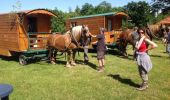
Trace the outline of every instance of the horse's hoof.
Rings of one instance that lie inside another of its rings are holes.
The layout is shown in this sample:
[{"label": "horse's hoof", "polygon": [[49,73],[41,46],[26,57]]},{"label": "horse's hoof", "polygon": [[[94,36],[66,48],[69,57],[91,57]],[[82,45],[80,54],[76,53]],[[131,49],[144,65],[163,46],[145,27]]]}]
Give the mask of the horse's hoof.
[{"label": "horse's hoof", "polygon": [[55,65],[56,63],[55,62],[51,62],[51,64]]},{"label": "horse's hoof", "polygon": [[68,68],[69,68],[73,67],[69,64],[66,64],[67,69]]},{"label": "horse's hoof", "polygon": [[76,63],[71,63],[72,66],[76,66]]}]

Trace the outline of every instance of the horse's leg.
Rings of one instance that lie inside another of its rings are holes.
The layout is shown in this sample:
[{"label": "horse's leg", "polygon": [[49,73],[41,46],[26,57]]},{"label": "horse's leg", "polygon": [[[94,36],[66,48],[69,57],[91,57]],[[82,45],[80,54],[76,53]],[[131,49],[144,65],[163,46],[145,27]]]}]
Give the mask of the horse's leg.
[{"label": "horse's leg", "polygon": [[126,47],[127,47],[127,43],[121,43],[119,46],[119,48],[121,55],[126,56],[127,56]]},{"label": "horse's leg", "polygon": [[71,65],[76,66],[75,60],[76,50],[71,50],[73,51],[72,54]]},{"label": "horse's leg", "polygon": [[71,66],[70,64],[71,60],[70,62],[71,56],[71,50],[68,50],[67,53],[67,60],[66,67],[70,68]]},{"label": "horse's leg", "polygon": [[49,52],[48,54],[48,58],[51,62],[51,47],[48,47]]},{"label": "horse's leg", "polygon": [[53,52],[54,62],[56,62],[56,60],[57,50],[55,48]]},{"label": "horse's leg", "polygon": [[128,57],[127,50],[126,51],[127,45],[129,43],[125,43],[124,45],[123,52],[123,56]]},{"label": "horse's leg", "polygon": [[51,48],[51,60],[50,58],[51,64],[56,64],[56,62],[54,61],[56,61],[54,56],[54,52],[55,52],[53,48]]},{"label": "horse's leg", "polygon": [[51,64],[53,64],[52,59],[52,55],[53,57],[52,52],[52,47],[49,46],[48,48],[49,50],[48,58],[49,58]]},{"label": "horse's leg", "polygon": [[136,49],[134,44],[132,44],[133,48],[133,59],[136,60],[137,58],[137,49]]}]

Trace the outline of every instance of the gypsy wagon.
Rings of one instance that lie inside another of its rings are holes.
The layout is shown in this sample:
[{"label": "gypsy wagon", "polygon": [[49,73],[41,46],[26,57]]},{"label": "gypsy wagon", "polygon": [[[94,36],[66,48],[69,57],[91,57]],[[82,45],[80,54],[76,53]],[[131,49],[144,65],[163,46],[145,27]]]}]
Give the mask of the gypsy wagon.
[{"label": "gypsy wagon", "polygon": [[[99,33],[99,28],[102,27],[108,30],[106,31],[108,32],[105,32],[106,43],[108,47],[114,47],[119,36],[119,35],[122,31],[123,26],[126,26],[127,21],[128,17],[128,15],[126,13],[122,12],[109,12],[111,13],[106,13],[93,15],[85,16],[81,16],[77,17],[69,18],[66,23],[66,29],[68,30],[71,26],[75,26],[84,24],[88,25],[90,32],[95,35]],[[94,38],[93,40],[92,38],[92,43],[96,41],[96,38]]]},{"label": "gypsy wagon", "polygon": [[43,57],[47,57],[48,52],[46,47],[47,39],[48,35],[51,34],[51,20],[52,16],[55,16],[55,14],[45,9],[37,9],[33,10],[25,11],[9,13],[4,14],[0,14],[0,55],[7,56],[12,56],[19,55],[16,57],[19,57],[19,63],[23,65],[28,63],[26,62],[31,58]]}]

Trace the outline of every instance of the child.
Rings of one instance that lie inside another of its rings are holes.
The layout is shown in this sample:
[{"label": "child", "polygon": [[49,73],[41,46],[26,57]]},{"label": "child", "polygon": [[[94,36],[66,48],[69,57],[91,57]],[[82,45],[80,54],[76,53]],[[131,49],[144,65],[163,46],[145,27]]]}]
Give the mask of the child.
[{"label": "child", "polygon": [[105,71],[104,70],[105,60],[105,53],[106,49],[105,40],[105,34],[104,36],[105,29],[104,28],[100,28],[100,33],[96,36],[98,40],[97,45],[97,58],[99,65],[98,71],[101,72]]}]

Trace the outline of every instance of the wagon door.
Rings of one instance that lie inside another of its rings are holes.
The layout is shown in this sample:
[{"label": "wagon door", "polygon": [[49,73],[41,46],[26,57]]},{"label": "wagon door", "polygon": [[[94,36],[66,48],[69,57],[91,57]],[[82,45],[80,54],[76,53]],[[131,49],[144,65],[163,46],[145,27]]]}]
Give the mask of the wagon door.
[{"label": "wagon door", "polygon": [[35,17],[28,17],[28,32],[37,32],[37,18]]}]

